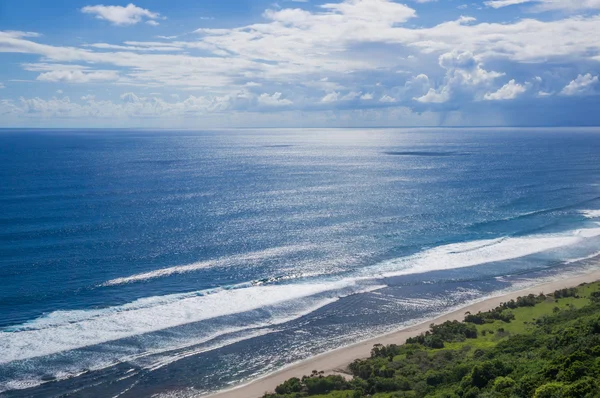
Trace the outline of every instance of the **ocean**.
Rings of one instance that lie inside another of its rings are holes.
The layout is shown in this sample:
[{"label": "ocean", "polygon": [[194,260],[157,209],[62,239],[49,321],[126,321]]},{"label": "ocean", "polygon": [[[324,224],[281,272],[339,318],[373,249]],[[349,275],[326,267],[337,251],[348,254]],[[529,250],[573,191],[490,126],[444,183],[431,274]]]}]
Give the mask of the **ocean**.
[{"label": "ocean", "polygon": [[600,128],[422,129],[265,129],[221,131],[64,130],[0,130],[0,395],[7,397],[188,396],[210,393],[260,376],[316,354],[385,333],[501,292],[596,268],[600,249]]}]

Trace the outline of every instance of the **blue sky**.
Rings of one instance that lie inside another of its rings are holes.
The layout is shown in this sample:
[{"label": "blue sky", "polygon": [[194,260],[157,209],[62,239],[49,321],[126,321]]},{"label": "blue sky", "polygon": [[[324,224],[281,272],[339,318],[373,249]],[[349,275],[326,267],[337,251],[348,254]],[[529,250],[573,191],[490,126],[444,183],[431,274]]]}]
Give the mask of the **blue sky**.
[{"label": "blue sky", "polygon": [[169,128],[367,126],[453,126],[600,125],[600,0],[488,0],[474,3],[460,0],[405,0],[285,1],[239,0],[201,1],[195,0],[118,2],[23,0],[7,0],[0,2],[0,127],[165,127]]}]

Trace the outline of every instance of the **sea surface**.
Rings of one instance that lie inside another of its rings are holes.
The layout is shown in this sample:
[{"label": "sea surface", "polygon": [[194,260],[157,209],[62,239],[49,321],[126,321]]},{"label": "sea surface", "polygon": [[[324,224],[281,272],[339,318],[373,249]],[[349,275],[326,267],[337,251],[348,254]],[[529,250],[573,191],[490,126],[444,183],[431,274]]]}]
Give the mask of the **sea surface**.
[{"label": "sea surface", "polygon": [[181,396],[204,394],[246,381],[321,352],[381,334],[494,294],[596,268],[600,247],[600,128],[458,129],[321,129],[202,131],[76,130],[0,130],[0,397],[105,396],[110,397]]}]

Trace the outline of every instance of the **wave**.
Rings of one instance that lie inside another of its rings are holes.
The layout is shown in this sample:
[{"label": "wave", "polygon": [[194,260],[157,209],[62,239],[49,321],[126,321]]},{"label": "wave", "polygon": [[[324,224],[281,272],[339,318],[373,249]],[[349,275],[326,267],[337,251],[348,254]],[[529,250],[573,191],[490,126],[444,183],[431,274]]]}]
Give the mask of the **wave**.
[{"label": "wave", "polygon": [[[324,275],[314,274],[309,281],[306,274],[291,274],[207,290],[139,299],[127,304],[102,309],[57,311],[26,323],[1,329],[0,350],[0,365],[36,358],[62,364],[68,351],[68,358],[79,358],[102,353],[102,359],[95,357],[94,362],[112,364],[126,360],[148,369],[153,369],[214,347],[258,335],[273,327],[313,312],[346,296],[384,288],[381,278],[467,267],[519,258],[539,253],[555,251],[600,236],[600,227],[574,230],[561,233],[499,238],[448,244],[426,249],[412,255],[385,261],[350,273],[343,277],[324,279]],[[212,266],[223,266],[308,250],[309,246],[298,245],[275,248],[208,262]],[[199,263],[168,268],[111,280],[104,284],[111,286],[156,278],[199,269]],[[416,300],[395,300],[403,307],[419,307],[426,303]],[[466,299],[474,294],[466,292]],[[578,260],[593,258],[596,254]],[[566,252],[560,251],[559,258]]]},{"label": "wave", "polygon": [[[48,355],[149,333],[175,327],[225,316],[250,312],[256,310],[266,311],[270,308],[285,307],[273,312],[276,318],[287,318],[291,316],[301,316],[307,308],[315,308],[327,304],[343,295],[347,295],[364,291],[374,287],[359,286],[354,280],[348,279],[328,282],[269,286],[262,285],[228,290],[220,289],[145,298],[120,306],[91,310],[55,311],[43,317],[15,327],[5,328],[0,344],[0,364],[19,360]],[[269,319],[270,324],[278,319]]]},{"label": "wave", "polygon": [[570,264],[577,263],[592,259],[599,257],[600,257],[600,250],[589,255],[581,257],[571,259],[564,261],[564,264]]},{"label": "wave", "polygon": [[560,234],[544,234],[521,237],[506,237],[449,244],[431,248],[410,256],[389,260],[363,270],[363,275],[378,275],[382,277],[389,277],[469,267],[489,263],[515,259],[539,253],[562,248],[580,243],[589,238],[600,236],[600,228],[588,228],[570,231]]},{"label": "wave", "polygon": [[584,217],[593,219],[594,218],[600,218],[600,210],[596,209],[594,210],[581,210],[580,212]]},{"label": "wave", "polygon": [[204,269],[218,267],[229,267],[244,263],[257,262],[268,259],[310,250],[315,249],[315,245],[292,245],[288,246],[277,247],[243,254],[230,256],[218,259],[170,267],[113,279],[102,283],[101,286],[112,286],[125,284],[144,281],[173,275],[193,272]]}]

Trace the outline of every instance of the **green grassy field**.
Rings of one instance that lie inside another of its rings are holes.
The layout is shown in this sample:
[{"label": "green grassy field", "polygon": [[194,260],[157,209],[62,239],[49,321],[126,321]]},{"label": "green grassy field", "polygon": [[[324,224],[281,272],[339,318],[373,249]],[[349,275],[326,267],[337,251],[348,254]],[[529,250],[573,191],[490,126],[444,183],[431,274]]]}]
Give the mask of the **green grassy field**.
[{"label": "green grassy field", "polygon": [[477,314],[465,313],[465,322],[449,322],[434,326],[426,333],[408,340],[404,345],[374,346],[370,359],[355,361],[348,367],[353,376],[350,382],[339,376],[324,376],[319,374],[291,379],[276,388],[276,393],[264,395],[270,398],[297,398],[301,397],[342,398],[372,397],[377,398],[420,397],[445,398],[501,398],[523,397],[546,398],[600,398],[600,289],[600,283],[596,282],[571,289],[564,289],[548,295],[531,295],[506,303],[491,311]]}]

